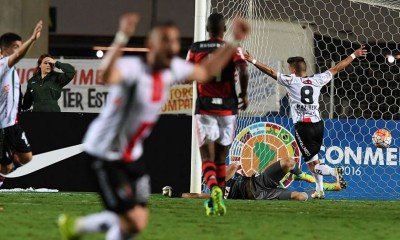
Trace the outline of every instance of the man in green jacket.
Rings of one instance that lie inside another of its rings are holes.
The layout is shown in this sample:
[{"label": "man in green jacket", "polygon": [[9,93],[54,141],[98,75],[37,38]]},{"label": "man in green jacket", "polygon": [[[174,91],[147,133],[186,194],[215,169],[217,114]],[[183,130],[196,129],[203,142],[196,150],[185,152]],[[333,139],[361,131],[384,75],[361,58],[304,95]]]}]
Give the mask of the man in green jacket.
[{"label": "man in green jacket", "polygon": [[[75,70],[72,65],[54,60],[49,54],[44,54],[39,57],[37,66],[33,77],[29,79],[27,89],[24,98],[22,108],[23,110],[27,110],[33,105],[33,112],[61,112],[57,102],[61,95],[62,88],[70,82],[74,78]],[[54,67],[61,69],[63,73],[54,71]]]}]

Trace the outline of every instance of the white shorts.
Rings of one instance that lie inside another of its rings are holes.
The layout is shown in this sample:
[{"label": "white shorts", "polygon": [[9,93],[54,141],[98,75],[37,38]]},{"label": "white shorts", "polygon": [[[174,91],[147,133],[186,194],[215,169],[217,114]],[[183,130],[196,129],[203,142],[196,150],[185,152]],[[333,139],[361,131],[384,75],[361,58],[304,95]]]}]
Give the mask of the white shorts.
[{"label": "white shorts", "polygon": [[234,133],[236,125],[236,115],[225,116],[209,115],[204,115],[196,114],[197,131],[198,141],[199,145],[201,146],[208,143],[212,142],[216,142],[224,146],[229,146],[232,142],[234,137]]}]

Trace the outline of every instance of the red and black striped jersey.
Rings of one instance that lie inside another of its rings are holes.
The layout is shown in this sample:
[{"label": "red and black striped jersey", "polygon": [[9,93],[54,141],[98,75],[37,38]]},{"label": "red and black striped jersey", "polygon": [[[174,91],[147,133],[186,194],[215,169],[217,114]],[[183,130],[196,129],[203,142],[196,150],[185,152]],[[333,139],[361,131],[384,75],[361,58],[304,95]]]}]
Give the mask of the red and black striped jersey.
[{"label": "red and black striped jersey", "polygon": [[[197,85],[198,97],[196,101],[196,114],[217,115],[233,115],[237,113],[238,103],[237,94],[235,88],[235,78],[236,68],[239,66],[247,66],[247,64],[241,48],[238,48],[232,59],[224,69],[210,82]],[[187,57],[187,61],[194,63],[199,63],[207,57],[212,57],[212,53],[218,48],[226,43],[220,38],[213,38],[209,40],[193,43]]]}]

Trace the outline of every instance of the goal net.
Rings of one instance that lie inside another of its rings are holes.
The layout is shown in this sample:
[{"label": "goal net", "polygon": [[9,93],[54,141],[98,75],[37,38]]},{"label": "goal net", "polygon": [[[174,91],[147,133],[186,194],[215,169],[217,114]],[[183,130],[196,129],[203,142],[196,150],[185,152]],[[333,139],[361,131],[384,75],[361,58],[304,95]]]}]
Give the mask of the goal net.
[{"label": "goal net", "polygon": [[[233,17],[239,15],[247,19],[252,25],[252,32],[250,37],[242,43],[242,47],[250,52],[257,60],[270,66],[283,73],[288,73],[286,61],[289,56],[304,56],[308,66],[308,75],[324,72],[335,64],[349,55],[364,43],[368,51],[367,57],[353,62],[322,89],[320,101],[320,110],[325,122],[324,142],[320,154],[320,159],[331,166],[340,165],[344,167],[348,188],[342,191],[326,193],[331,198],[360,199],[400,199],[399,134],[400,120],[400,75],[399,71],[400,57],[398,42],[400,42],[400,4],[396,1],[385,1],[311,0],[210,0],[209,12],[221,12],[226,16],[229,34]],[[299,161],[303,170],[309,172],[307,167],[300,158],[299,150],[292,134],[294,133],[286,90],[250,64],[249,68],[250,78],[248,91],[250,103],[249,109],[238,115],[236,136],[229,152],[228,161],[241,165],[241,174],[249,175],[262,171],[272,162],[287,157],[292,157]],[[389,148],[383,149],[374,147],[371,139],[374,132],[383,127],[391,131],[393,140]],[[282,185],[299,190],[313,189],[314,185],[292,181],[291,175]],[[333,178],[325,176],[324,181],[333,182]]]}]

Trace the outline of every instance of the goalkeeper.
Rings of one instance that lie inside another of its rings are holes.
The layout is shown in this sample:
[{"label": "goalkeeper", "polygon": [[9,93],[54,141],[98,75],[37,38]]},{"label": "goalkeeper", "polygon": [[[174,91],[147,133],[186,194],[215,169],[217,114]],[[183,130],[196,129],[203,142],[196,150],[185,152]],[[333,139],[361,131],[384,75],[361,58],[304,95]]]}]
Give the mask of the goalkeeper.
[{"label": "goalkeeper", "polygon": [[[289,172],[294,174],[294,180],[302,180],[311,183],[315,182],[314,177],[301,171],[295,161],[290,158],[286,158],[272,164],[263,172],[259,174],[255,174],[251,177],[247,177],[237,173],[238,166],[234,164],[230,164],[227,168],[226,182],[223,188],[225,199],[242,199],[265,200],[289,200],[306,201],[311,198],[312,191],[302,192],[292,191],[281,187],[280,182]],[[174,192],[171,187],[165,187],[163,190],[163,195],[171,197],[194,198],[208,198],[210,194],[206,193],[196,194],[198,193],[182,193]],[[324,183],[324,189],[328,191],[337,191],[341,190],[337,177],[337,182],[333,183]]]}]

